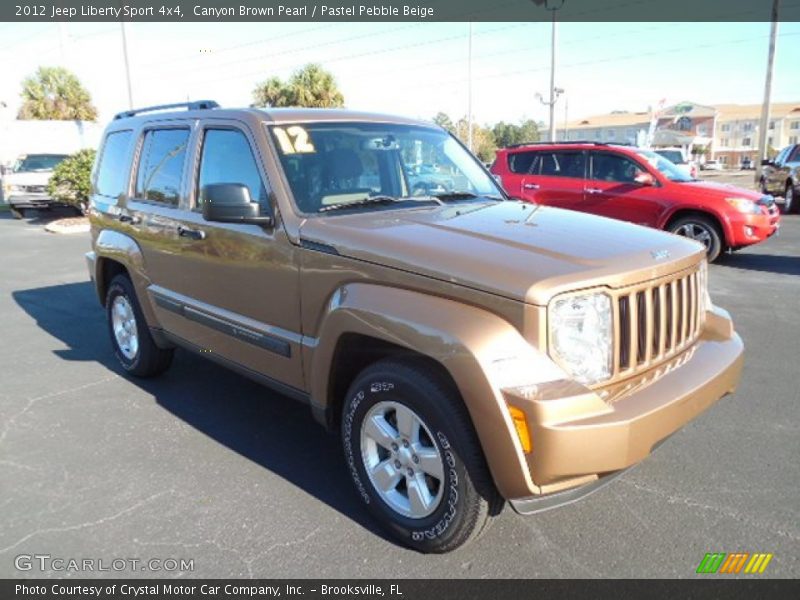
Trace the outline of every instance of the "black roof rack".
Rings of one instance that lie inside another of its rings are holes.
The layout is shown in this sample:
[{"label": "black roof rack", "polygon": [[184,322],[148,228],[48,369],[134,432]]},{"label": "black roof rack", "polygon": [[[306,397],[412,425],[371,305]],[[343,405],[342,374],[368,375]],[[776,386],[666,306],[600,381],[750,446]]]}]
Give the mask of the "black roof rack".
[{"label": "black roof rack", "polygon": [[548,141],[524,142],[510,145],[505,147],[510,149],[529,146],[546,145],[578,144],[588,144],[600,146],[609,146],[613,145],[620,146],[633,146],[633,144],[621,142],[605,142],[593,140],[561,140],[552,142]]},{"label": "black roof rack", "polygon": [[221,106],[213,100],[200,100],[198,101],[169,104],[152,106],[128,110],[117,113],[114,117],[114,120],[133,117],[142,113],[181,108],[185,108],[188,110],[198,110],[219,108]]}]

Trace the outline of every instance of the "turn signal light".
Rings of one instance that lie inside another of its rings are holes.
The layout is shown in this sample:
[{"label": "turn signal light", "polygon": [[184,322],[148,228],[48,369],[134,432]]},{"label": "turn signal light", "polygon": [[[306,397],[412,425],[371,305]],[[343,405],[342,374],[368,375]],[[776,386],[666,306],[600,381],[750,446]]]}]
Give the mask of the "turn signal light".
[{"label": "turn signal light", "polygon": [[527,454],[531,452],[532,448],[531,438],[526,416],[522,410],[513,406],[509,406],[509,411],[511,416],[519,439],[524,452]]}]

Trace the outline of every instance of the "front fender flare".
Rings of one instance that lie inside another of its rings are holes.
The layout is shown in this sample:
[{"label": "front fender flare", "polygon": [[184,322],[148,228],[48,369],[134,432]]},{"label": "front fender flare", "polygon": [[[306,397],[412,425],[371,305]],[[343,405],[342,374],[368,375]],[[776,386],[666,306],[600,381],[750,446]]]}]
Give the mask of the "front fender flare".
[{"label": "front fender flare", "polygon": [[354,283],[342,287],[333,295],[320,325],[318,341],[311,358],[311,400],[321,408],[327,407],[333,360],[338,341],[343,334],[354,333],[372,337],[406,348],[435,360],[447,370],[456,384],[473,422],[498,491],[506,498],[529,496],[540,492],[532,480],[522,448],[501,390],[512,382],[503,366],[504,360],[524,364],[527,380],[534,383],[537,376],[549,381],[564,374],[548,358],[529,344],[515,327],[500,317],[479,308],[444,298],[411,291],[372,284]]}]

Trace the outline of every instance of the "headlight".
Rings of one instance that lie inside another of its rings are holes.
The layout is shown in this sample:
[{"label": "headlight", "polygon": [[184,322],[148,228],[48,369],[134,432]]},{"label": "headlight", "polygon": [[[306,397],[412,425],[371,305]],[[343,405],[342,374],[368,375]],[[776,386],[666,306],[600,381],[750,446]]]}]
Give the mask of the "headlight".
[{"label": "headlight", "polygon": [[5,188],[7,192],[18,192],[23,191],[22,187],[18,185],[8,184],[6,184]]},{"label": "headlight", "polygon": [[602,292],[557,299],[550,306],[549,319],[550,355],[579,382],[589,384],[604,380],[610,376],[612,367],[612,314],[610,297]]},{"label": "headlight", "polygon": [[738,211],[744,213],[751,213],[760,214],[760,209],[756,202],[745,198],[731,197],[733,198],[726,198],[726,202],[728,203]]}]

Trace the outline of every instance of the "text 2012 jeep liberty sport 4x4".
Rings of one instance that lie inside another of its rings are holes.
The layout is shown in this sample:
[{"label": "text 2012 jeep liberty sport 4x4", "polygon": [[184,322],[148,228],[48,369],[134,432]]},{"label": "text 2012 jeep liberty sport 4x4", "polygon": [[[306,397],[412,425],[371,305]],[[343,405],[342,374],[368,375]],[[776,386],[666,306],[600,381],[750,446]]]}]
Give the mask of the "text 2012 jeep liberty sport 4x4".
[{"label": "text 2012 jeep liberty sport 4x4", "polygon": [[[165,107],[188,110],[167,112],[146,109],[118,114],[106,130],[94,170],[91,214],[93,251],[86,254],[117,357],[126,371],[136,376],[154,376],[168,368],[176,346],[192,349],[309,405],[317,421],[340,432],[346,463],[359,497],[382,524],[407,545],[429,553],[449,551],[476,537],[507,499],[520,514],[532,513],[575,500],[647,456],[654,446],[737,386],[744,349],[727,313],[709,303],[704,247],[692,240],[622,222],[509,200],[479,161],[442,128],[408,119],[338,110],[280,109],[226,110],[209,101]],[[435,190],[411,184],[409,172],[438,172]]]}]

